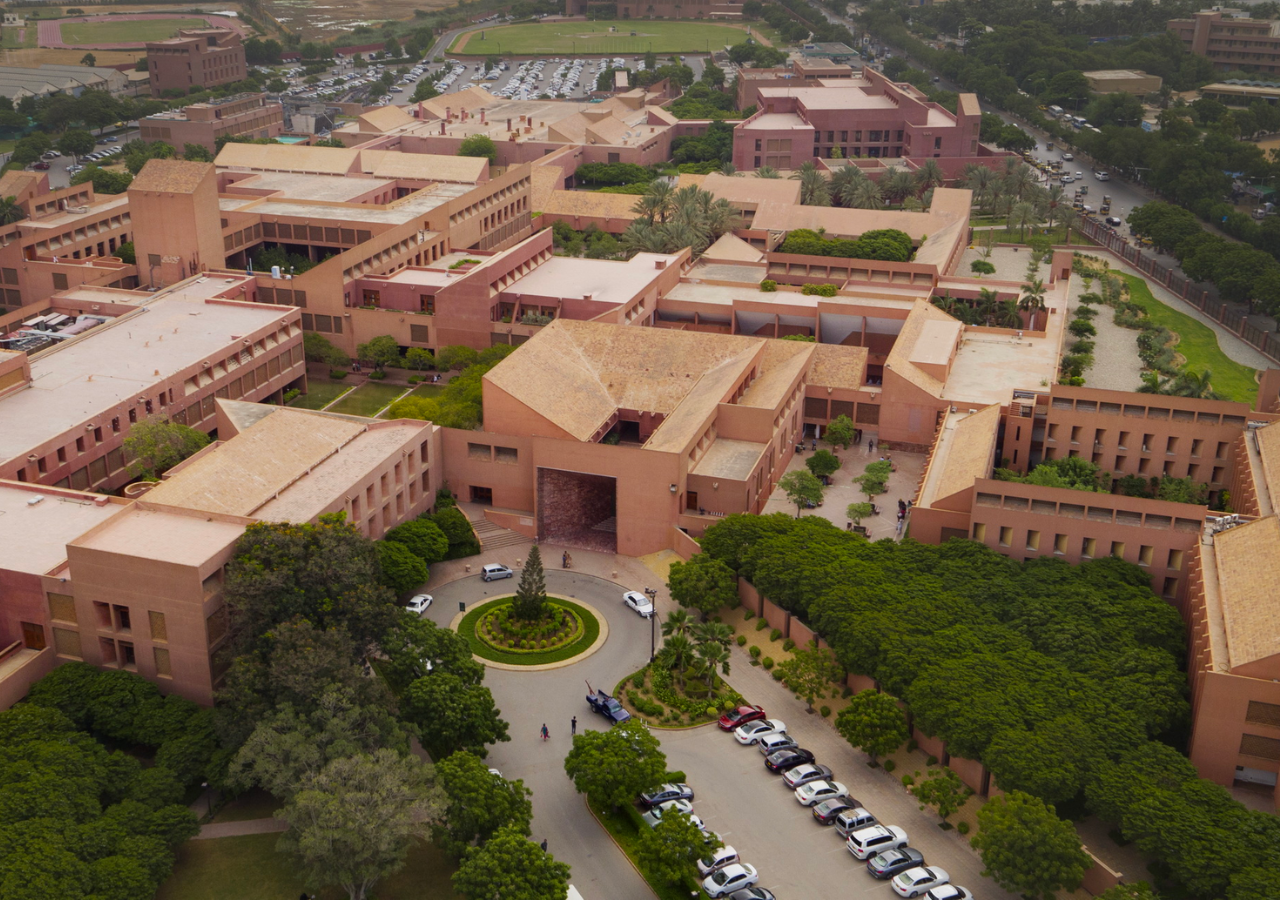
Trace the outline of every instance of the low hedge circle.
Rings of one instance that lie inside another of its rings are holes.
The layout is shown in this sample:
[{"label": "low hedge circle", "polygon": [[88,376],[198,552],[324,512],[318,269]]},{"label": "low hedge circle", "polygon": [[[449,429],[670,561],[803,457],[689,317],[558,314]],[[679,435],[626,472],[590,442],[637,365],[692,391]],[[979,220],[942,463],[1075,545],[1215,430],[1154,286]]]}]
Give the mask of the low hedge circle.
[{"label": "low hedge circle", "polygon": [[576,639],[557,647],[544,650],[499,649],[486,642],[478,633],[477,626],[483,616],[513,602],[514,598],[509,596],[487,602],[468,611],[457,624],[457,632],[467,640],[474,655],[484,660],[516,666],[534,666],[565,661],[585,652],[593,646],[600,634],[601,626],[596,613],[588,608],[558,597],[548,597],[547,602],[567,610],[582,623],[582,628]]},{"label": "low hedge circle", "polygon": [[[511,608],[512,603],[494,603],[486,605],[484,614],[475,623],[475,634],[487,647],[496,652],[526,654],[552,651],[574,643],[582,637],[584,628],[583,617],[571,609],[548,598],[547,605],[562,611],[570,618],[570,625],[564,637],[549,647],[524,647],[505,645],[491,635],[489,625],[496,620],[503,611]],[[535,640],[538,644],[543,642]]]}]

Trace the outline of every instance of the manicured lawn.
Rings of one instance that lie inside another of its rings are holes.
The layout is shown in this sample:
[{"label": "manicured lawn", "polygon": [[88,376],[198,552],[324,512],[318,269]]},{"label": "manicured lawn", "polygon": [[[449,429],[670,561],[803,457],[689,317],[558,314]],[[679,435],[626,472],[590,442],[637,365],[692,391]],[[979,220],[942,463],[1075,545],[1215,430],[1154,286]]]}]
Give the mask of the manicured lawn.
[{"label": "manicured lawn", "polygon": [[2,29],[3,34],[0,40],[0,46],[6,49],[33,48],[37,46],[38,23],[32,21],[25,28],[7,27]]},{"label": "manicured lawn", "polygon": [[208,27],[205,20],[189,18],[172,18],[149,20],[127,21],[87,22],[62,24],[61,34],[64,44],[124,43],[162,40],[174,36],[179,29]]},{"label": "manicured lawn", "polygon": [[367,382],[345,396],[326,411],[345,414],[372,417],[406,391],[405,387],[398,385],[388,385],[375,382]]},{"label": "manicured lawn", "polygon": [[[424,398],[436,398],[442,394],[446,386],[442,383],[440,384],[423,384],[416,387],[410,392],[409,397]],[[380,417],[385,418],[389,418],[389,410],[382,412]]]},{"label": "manicured lawn", "polygon": [[[274,850],[279,834],[263,834],[207,840],[191,840],[179,848],[174,872],[156,893],[156,900],[290,900],[300,895],[304,887],[304,880],[294,869],[289,857]],[[450,879],[456,868],[444,854],[429,843],[421,842],[409,854],[405,869],[376,885],[373,894],[380,900],[461,900],[452,889]],[[337,887],[318,892],[319,900],[344,900],[346,893]]]},{"label": "manicured lawn", "polygon": [[352,385],[342,382],[308,379],[308,393],[300,395],[288,404],[292,407],[311,410],[321,409],[351,389]]},{"label": "manicured lawn", "polygon": [[1136,276],[1121,274],[1129,289],[1130,299],[1144,308],[1148,317],[1154,322],[1179,335],[1176,351],[1186,359],[1188,368],[1202,374],[1206,368],[1212,372],[1212,389],[1224,399],[1253,403],[1257,394],[1255,370],[1234,361],[1224,354],[1213,330],[1192,317],[1166,305],[1155,298],[1144,280]]},{"label": "manicured lawn", "polygon": [[583,633],[579,639],[562,647],[542,652],[507,653],[494,649],[482,641],[474,631],[481,616],[495,609],[497,605],[509,604],[514,598],[508,597],[473,608],[459,623],[458,633],[467,639],[471,646],[473,653],[485,659],[513,665],[538,665],[557,662],[570,658],[590,648],[599,636],[599,621],[592,612],[577,604],[558,598],[551,601],[576,613],[583,621]]},{"label": "manicured lawn", "polygon": [[[651,50],[656,53],[706,52],[742,42],[748,38],[744,30],[697,21],[663,21],[629,20],[625,21],[557,22],[516,25],[484,29],[483,33],[473,33],[460,51],[469,55],[504,54],[508,55],[547,54],[575,54],[581,56],[612,54],[642,54]],[[450,49],[457,47],[461,37]]]}]

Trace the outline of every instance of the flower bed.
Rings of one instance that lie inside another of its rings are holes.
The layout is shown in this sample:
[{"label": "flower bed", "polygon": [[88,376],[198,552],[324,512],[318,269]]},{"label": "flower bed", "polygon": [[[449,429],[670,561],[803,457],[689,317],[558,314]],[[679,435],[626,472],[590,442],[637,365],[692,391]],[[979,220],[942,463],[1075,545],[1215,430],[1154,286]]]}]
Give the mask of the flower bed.
[{"label": "flower bed", "polygon": [[513,597],[506,597],[477,607],[468,612],[458,624],[458,633],[468,640],[473,653],[482,659],[514,665],[540,665],[567,660],[589,649],[600,635],[600,623],[595,613],[584,607],[566,600],[548,598],[548,604],[569,612],[582,627],[575,639],[554,647],[531,649],[504,647],[496,647],[482,639],[477,629],[482,618],[505,606],[510,607]]},{"label": "flower bed", "polygon": [[747,702],[722,680],[720,689],[704,697],[690,697],[679,690],[670,671],[661,667],[647,666],[616,685],[614,696],[625,700],[625,706],[640,718],[653,725],[671,727],[702,725],[718,719],[722,712],[729,711]]},{"label": "flower bed", "polygon": [[476,625],[475,633],[484,643],[494,650],[511,653],[524,653],[554,650],[578,640],[583,635],[584,627],[582,617],[565,607],[548,600],[543,621],[526,622],[515,617],[512,603],[490,604]]}]

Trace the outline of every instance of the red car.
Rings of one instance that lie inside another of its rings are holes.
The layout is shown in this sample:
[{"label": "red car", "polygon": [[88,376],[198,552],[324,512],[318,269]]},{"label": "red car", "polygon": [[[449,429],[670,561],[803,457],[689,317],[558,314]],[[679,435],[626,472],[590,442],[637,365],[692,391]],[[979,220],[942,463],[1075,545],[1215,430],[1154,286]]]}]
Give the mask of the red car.
[{"label": "red car", "polygon": [[44,161],[40,161],[33,164],[33,169],[40,170],[49,170],[51,167],[49,163]]},{"label": "red car", "polygon": [[721,716],[718,723],[721,730],[731,731],[743,724],[766,718],[766,712],[759,706],[742,706]]}]

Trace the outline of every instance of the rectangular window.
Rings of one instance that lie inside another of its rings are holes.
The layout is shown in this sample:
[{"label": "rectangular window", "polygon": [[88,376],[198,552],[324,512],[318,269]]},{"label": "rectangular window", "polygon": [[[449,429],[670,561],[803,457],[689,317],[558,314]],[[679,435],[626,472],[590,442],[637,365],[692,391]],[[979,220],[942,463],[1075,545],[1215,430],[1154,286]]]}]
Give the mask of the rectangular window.
[{"label": "rectangular window", "polygon": [[153,651],[156,673],[160,677],[172,677],[172,673],[170,656],[170,652],[167,648],[155,647]]},{"label": "rectangular window", "polygon": [[208,644],[211,647],[225,635],[227,628],[227,608],[223,606],[217,609],[206,620],[206,627],[208,638]]},{"label": "rectangular window", "polygon": [[81,636],[78,631],[54,627],[53,632],[55,652],[60,656],[77,659],[83,659],[83,655],[81,643]]},{"label": "rectangular window", "polygon": [[1012,539],[1012,528],[1007,526],[1000,527],[999,545],[1003,547],[1007,547],[1011,545]]},{"label": "rectangular window", "polygon": [[1064,534],[1058,534],[1055,536],[1054,547],[1054,553],[1060,555],[1066,555],[1068,548],[1068,536]]},{"label": "rectangular window", "polygon": [[1118,559],[1123,559],[1124,557],[1126,547],[1125,542],[1117,541],[1112,541],[1110,555]]},{"label": "rectangular window", "polygon": [[120,659],[120,666],[128,670],[136,671],[137,665],[134,644],[130,642],[120,641],[118,644]]},{"label": "rectangular window", "polygon": [[973,527],[973,540],[984,543],[986,535],[986,527],[985,523],[975,523]]},{"label": "rectangular window", "polygon": [[1084,538],[1082,545],[1082,558],[1091,559],[1096,555],[1097,545],[1097,540],[1094,538]]},{"label": "rectangular window", "polygon": [[167,624],[164,612],[152,611],[148,611],[148,616],[150,629],[151,641],[167,642]]},{"label": "rectangular window", "polygon": [[1150,546],[1142,545],[1140,546],[1138,566],[1150,566],[1153,558],[1154,548]]},{"label": "rectangular window", "polygon": [[1171,570],[1180,571],[1183,566],[1184,550],[1174,549],[1169,551],[1168,555],[1167,568]]},{"label": "rectangular window", "polygon": [[1027,532],[1026,545],[1026,549],[1029,551],[1038,551],[1040,542],[1040,531],[1030,530]]},{"label": "rectangular window", "polygon": [[74,598],[70,595],[51,593],[47,596],[52,620],[72,623],[78,623],[77,613]]},{"label": "rectangular window", "polygon": [[24,646],[29,649],[38,650],[44,650],[46,647],[46,641],[44,628],[41,624],[25,622],[21,622],[22,640]]}]

